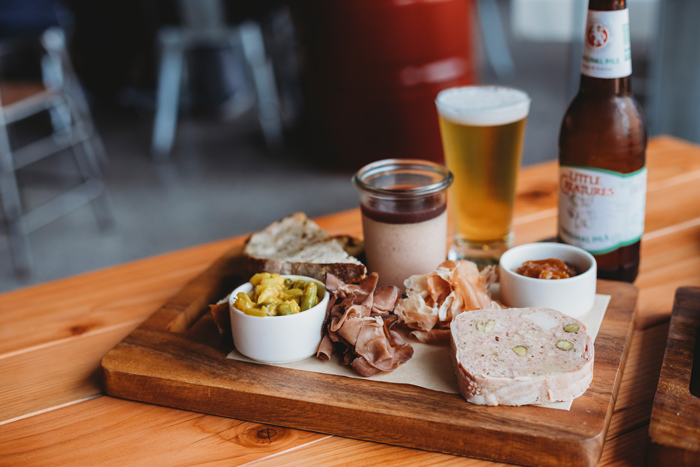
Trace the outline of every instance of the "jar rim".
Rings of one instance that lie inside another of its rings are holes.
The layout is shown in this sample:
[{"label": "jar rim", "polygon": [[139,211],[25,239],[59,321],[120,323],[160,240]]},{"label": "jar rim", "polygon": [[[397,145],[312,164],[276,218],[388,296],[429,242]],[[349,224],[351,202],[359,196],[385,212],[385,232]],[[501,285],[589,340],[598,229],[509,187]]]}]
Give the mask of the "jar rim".
[{"label": "jar rim", "polygon": [[[453,174],[443,165],[424,160],[412,159],[385,159],[368,164],[361,168],[352,178],[352,183],[358,191],[365,192],[376,196],[394,198],[413,198],[425,196],[441,192],[448,188],[454,180]],[[421,171],[436,174],[442,177],[439,181],[426,185],[407,188],[381,188],[368,184],[367,180],[379,174],[390,172],[403,171]]]}]

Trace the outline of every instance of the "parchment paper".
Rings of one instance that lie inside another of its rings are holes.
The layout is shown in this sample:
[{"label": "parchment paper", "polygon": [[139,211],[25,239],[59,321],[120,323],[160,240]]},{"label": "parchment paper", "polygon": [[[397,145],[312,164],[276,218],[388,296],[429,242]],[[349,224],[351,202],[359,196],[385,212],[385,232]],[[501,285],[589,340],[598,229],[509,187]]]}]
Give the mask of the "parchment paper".
[{"label": "parchment paper", "polygon": [[[346,377],[394,383],[409,384],[437,391],[455,394],[459,394],[455,373],[452,365],[449,346],[423,344],[405,336],[406,342],[410,343],[414,350],[413,358],[392,372],[382,372],[367,378],[362,377],[357,375],[352,368],[341,364],[338,355],[334,354],[330,361],[322,361],[314,356],[302,361],[292,363],[273,365],[282,367],[305,371],[309,371]],[[578,319],[585,324],[589,335],[594,340],[597,335],[610,300],[611,296],[596,294],[593,308],[586,314]],[[567,410],[572,406],[572,401],[549,404],[540,407]],[[234,349],[226,358],[262,364],[249,359]]]}]

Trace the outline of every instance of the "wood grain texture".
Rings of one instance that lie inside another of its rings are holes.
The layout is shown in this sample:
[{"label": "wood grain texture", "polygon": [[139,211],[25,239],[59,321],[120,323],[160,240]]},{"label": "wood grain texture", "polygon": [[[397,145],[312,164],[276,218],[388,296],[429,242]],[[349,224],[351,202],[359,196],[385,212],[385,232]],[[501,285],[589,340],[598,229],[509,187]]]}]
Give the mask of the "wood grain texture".
[{"label": "wood grain texture", "polygon": [[649,233],[676,225],[692,219],[700,218],[700,203],[697,202],[700,197],[700,179],[684,179],[680,182],[672,184],[661,184],[649,186],[646,208],[645,232]]},{"label": "wood grain texture", "polygon": [[242,245],[237,245],[229,250],[175,295],[169,299],[167,303],[149,318],[141,327],[161,330],[166,329],[171,332],[181,333],[186,331],[209,310],[208,305],[216,302],[245,280],[248,273]]},{"label": "wood grain texture", "polygon": [[700,145],[669,136],[658,136],[649,140],[647,150],[648,183],[653,185],[659,182],[672,182],[678,178],[682,178],[690,176],[695,178],[700,171]]},{"label": "wood grain texture", "polygon": [[[78,441],[70,446],[77,452],[65,453],[62,447],[71,434],[94,430],[106,436],[113,436],[112,431],[117,429],[119,435],[126,433],[138,433],[138,455],[136,461],[142,465],[178,465],[181,452],[171,449],[172,442],[164,442],[161,436],[147,436],[141,425],[154,423],[151,418],[168,427],[167,435],[177,440],[179,444],[194,452],[198,465],[217,465],[225,457],[232,466],[252,458],[261,459],[261,465],[368,465],[366,459],[371,458],[373,463],[384,465],[450,465],[487,466],[504,465],[489,462],[336,437],[319,436],[319,444],[300,444],[297,449],[286,451],[284,455],[259,453],[259,446],[227,445],[227,450],[212,447],[199,441],[202,433],[194,427],[196,423],[178,425],[183,411],[159,407],[157,411],[140,412],[141,416],[132,416],[136,407],[151,407],[106,396],[70,407],[39,415],[4,426],[0,425],[0,465],[14,465],[22,452],[30,451],[34,454],[24,465],[46,465],[50,459],[64,460],[68,455],[83,461],[81,445]],[[648,421],[669,325],[665,324],[635,333],[600,465],[640,465],[643,452],[639,448],[646,440],[646,433],[629,435],[630,430],[646,429],[646,424],[637,420],[645,414]],[[130,448],[132,440],[128,435],[110,440],[110,446],[120,454],[114,458],[116,464],[131,465]],[[103,417],[108,410],[102,408],[102,404],[108,404],[109,409],[114,411],[119,423],[115,426],[110,417]],[[13,442],[13,450],[5,453],[3,442]],[[287,430],[289,436],[304,437],[298,430]],[[94,446],[87,449],[92,455]]]},{"label": "wood grain texture", "polygon": [[700,465],[700,398],[690,393],[691,371],[694,358],[700,358],[700,355],[694,355],[696,348],[696,338],[700,329],[700,287],[683,287],[678,290],[676,294],[667,343],[649,426],[648,464],[656,466],[671,465],[680,467]]},{"label": "wood grain texture", "polygon": [[[345,438],[331,437],[280,456],[265,458],[254,463],[255,467],[303,467],[311,465],[336,466],[362,466],[369,465],[422,467],[427,465],[435,467],[449,466],[488,467],[504,467],[512,465],[474,459],[456,457],[432,452],[403,449],[392,446],[358,441]],[[644,459],[644,450],[639,447],[644,445],[647,434],[647,426],[607,440],[599,465],[622,466],[642,466]],[[559,465],[571,465],[567,462]]]},{"label": "wood grain texture", "polygon": [[665,340],[668,333],[668,324],[664,323],[645,330],[635,332],[626,365],[620,389],[617,396],[613,418],[608,431],[608,439],[612,439],[648,424],[651,413],[656,383],[659,378],[665,345]]},{"label": "wood grain texture", "polygon": [[286,429],[138,403],[103,396],[80,404],[41,415],[42,423],[37,427],[32,419],[25,419],[0,427],[0,465],[5,467],[35,465],[77,466],[81,465],[167,467],[200,465],[223,466],[239,465],[315,442],[327,436],[319,434]]},{"label": "wood grain texture", "polygon": [[[148,320],[105,356],[102,362],[105,392],[113,396],[195,411],[391,444],[528,465],[555,465],[566,459],[577,459],[571,465],[595,465],[601,453],[630,344],[637,294],[635,286],[599,280],[598,291],[613,296],[596,341],[596,358],[594,380],[586,393],[575,401],[571,411],[544,410],[536,407],[484,407],[468,404],[458,395],[441,393],[409,385],[392,384],[298,371],[225,359],[229,349],[221,349],[219,333],[213,330],[209,342],[198,343],[172,332],[174,323],[188,322],[207,306],[198,299],[202,296],[218,297],[211,290],[221,291],[223,282],[245,281],[246,271],[240,248],[235,248],[195,279]],[[197,304],[189,305],[188,300],[197,300]],[[184,332],[179,324],[176,331]]]},{"label": "wood grain texture", "polygon": [[243,239],[239,238],[160,256],[155,260],[143,260],[121,266],[0,295],[0,422],[102,393],[97,375],[100,360],[115,345],[182,288],[187,281],[204,270],[225,251],[242,244]]},{"label": "wood grain texture", "polygon": [[163,255],[103,270],[43,284],[0,295],[0,314],[2,321],[0,328],[0,356],[11,352],[22,351],[45,344],[57,342],[86,333],[137,319],[147,318],[189,281],[204,270],[227,250],[243,243],[243,238],[236,238]]},{"label": "wood grain texture", "polygon": [[[99,390],[93,376],[107,345],[98,338],[84,339],[95,333],[121,326],[126,334],[226,251],[242,242],[242,237],[200,246],[95,272],[0,295],[0,360],[26,354],[21,366],[25,367],[14,379],[8,371],[0,372],[0,409],[7,400],[14,408],[12,414],[22,415],[76,401]],[[661,210],[647,211],[648,225],[661,225],[653,219],[665,210],[678,211],[668,218],[672,224],[646,231],[642,245],[641,272],[636,284],[640,288],[637,332],[634,339],[600,465],[640,465],[650,406],[649,392],[654,390],[665,343],[664,327],[671,313],[675,288],[684,285],[700,285],[700,219],[683,214],[693,198],[678,196],[684,202],[679,204],[675,196],[700,179],[700,151],[697,146],[670,137],[657,137],[650,140],[647,155],[649,174],[649,199],[660,197]],[[546,163],[522,170],[519,179],[514,222],[517,242],[537,241],[556,232],[556,163]],[[71,423],[48,432],[52,411],[0,426],[0,438],[10,426],[21,423],[24,429],[15,442],[45,440],[47,448],[61,460],[62,431],[97,422],[79,409],[90,401],[57,410]],[[153,463],[177,464],[178,456],[196,448],[189,431],[173,429],[171,436],[181,442],[179,449],[162,449],[160,444],[146,442],[157,437],[143,436],[142,448],[130,455],[129,443],[114,442],[110,446],[122,452],[122,465],[131,465],[143,457]],[[440,465],[448,459],[469,465],[491,465],[486,462],[357,441],[351,441],[367,448],[347,449],[342,456],[345,465],[366,465],[364,458],[375,448],[387,452],[387,456],[372,456],[373,462],[391,464],[398,451],[404,459],[419,454],[425,465]],[[357,209],[316,219],[321,227],[334,234],[361,235],[360,215]],[[335,455],[332,446],[335,441],[349,441],[335,436],[324,440],[331,459]],[[197,451],[202,464],[220,462],[203,451]],[[240,445],[226,454],[232,458],[245,457],[244,448]],[[76,440],[70,448],[78,451],[91,448]],[[27,462],[23,465],[51,465],[50,457],[44,457],[42,462]],[[121,426],[138,431],[138,425],[123,419]],[[280,461],[299,451],[289,451],[275,457]],[[42,377],[40,373],[53,368],[55,377]],[[118,427],[102,426],[105,437]],[[187,334],[188,338],[201,341],[207,330],[198,336]],[[159,411],[149,413],[156,418],[168,417]],[[145,451],[158,453],[155,457],[144,456]]]},{"label": "wood grain texture", "polygon": [[[639,447],[644,445],[647,437],[647,427],[655,391],[654,386],[658,379],[668,326],[664,324],[649,329],[635,332],[608,434],[599,465],[624,465],[637,466],[643,463],[644,450]],[[334,436],[314,445],[306,446],[284,456],[261,460],[255,465],[301,466],[330,463],[330,465],[364,465],[361,460],[363,455],[371,457],[373,463],[379,465],[428,465],[432,466],[455,465],[501,466],[505,464],[462,458],[424,451],[408,450],[386,445],[364,443]]]},{"label": "wood grain texture", "polygon": [[0,358],[0,418],[0,423],[31,413],[47,409],[51,407],[100,394],[102,390],[97,362],[113,347],[132,331],[141,321],[129,322],[81,335],[79,338],[69,339],[61,344],[39,347],[27,352],[18,353]]},{"label": "wood grain texture", "polygon": [[661,236],[643,240],[641,248],[642,260],[640,266],[640,275],[635,284],[640,288],[640,295],[638,317],[638,328],[644,328],[668,320],[671,314],[675,290],[682,286],[700,286],[700,223],[683,228],[680,227]]},{"label": "wood grain texture", "polygon": [[627,466],[633,467],[642,466],[644,461],[645,456],[644,447],[647,436],[648,426],[644,426],[637,429],[606,440],[605,447],[599,465],[620,467]]},{"label": "wood grain texture", "polygon": [[498,463],[474,459],[458,457],[438,453],[408,449],[383,444],[367,442],[337,437],[330,437],[316,443],[305,446],[283,456],[267,457],[256,462],[254,466],[267,467],[274,467],[311,466],[338,467],[352,465],[378,465],[393,467],[452,466],[469,467],[473,466],[486,467],[506,467],[510,464]]}]

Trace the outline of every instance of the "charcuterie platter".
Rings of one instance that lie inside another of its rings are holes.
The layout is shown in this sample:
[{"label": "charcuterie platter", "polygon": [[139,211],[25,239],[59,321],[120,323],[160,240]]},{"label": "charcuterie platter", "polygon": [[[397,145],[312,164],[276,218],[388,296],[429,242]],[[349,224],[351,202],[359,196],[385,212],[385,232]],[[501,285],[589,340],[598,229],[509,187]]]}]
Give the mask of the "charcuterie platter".
[{"label": "charcuterie platter", "polygon": [[608,281],[597,281],[597,292],[611,297],[595,342],[595,363],[592,380],[586,392],[574,400],[569,411],[530,406],[509,407],[501,405],[493,407],[470,404],[461,396],[407,384],[398,384],[290,369],[227,358],[234,346],[231,338],[220,334],[208,307],[250,278],[242,246],[229,251],[183,289],[104,357],[102,364],[105,391],[112,396],[222,416],[446,453],[525,465],[595,465],[600,457],[631,341],[638,289],[631,285]]}]

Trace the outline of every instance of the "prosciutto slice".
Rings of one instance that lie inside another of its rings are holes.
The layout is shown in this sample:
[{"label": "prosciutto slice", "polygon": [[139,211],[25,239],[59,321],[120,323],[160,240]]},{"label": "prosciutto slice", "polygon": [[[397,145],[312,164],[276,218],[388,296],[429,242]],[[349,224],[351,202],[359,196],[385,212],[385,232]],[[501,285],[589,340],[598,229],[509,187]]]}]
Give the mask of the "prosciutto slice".
[{"label": "prosciutto slice", "polygon": [[327,315],[323,330],[324,335],[317,351],[317,357],[323,360],[329,360],[333,350],[343,353],[343,363],[352,367],[360,376],[370,376],[380,371],[390,371],[409,360],[413,354],[413,348],[402,340],[399,334],[391,328],[399,321],[393,312],[400,297],[398,287],[376,287],[378,275],[375,272],[356,284],[346,284],[331,274],[327,274],[326,287],[331,294],[327,310]]},{"label": "prosciutto slice", "polygon": [[404,282],[407,294],[396,306],[395,313],[403,324],[414,330],[410,335],[423,343],[446,342],[449,338],[450,324],[461,312],[491,308],[501,308],[498,304],[492,301],[487,288],[497,279],[496,268],[488,267],[480,272],[474,262],[463,261],[445,261],[434,271],[427,274],[411,276]]}]

